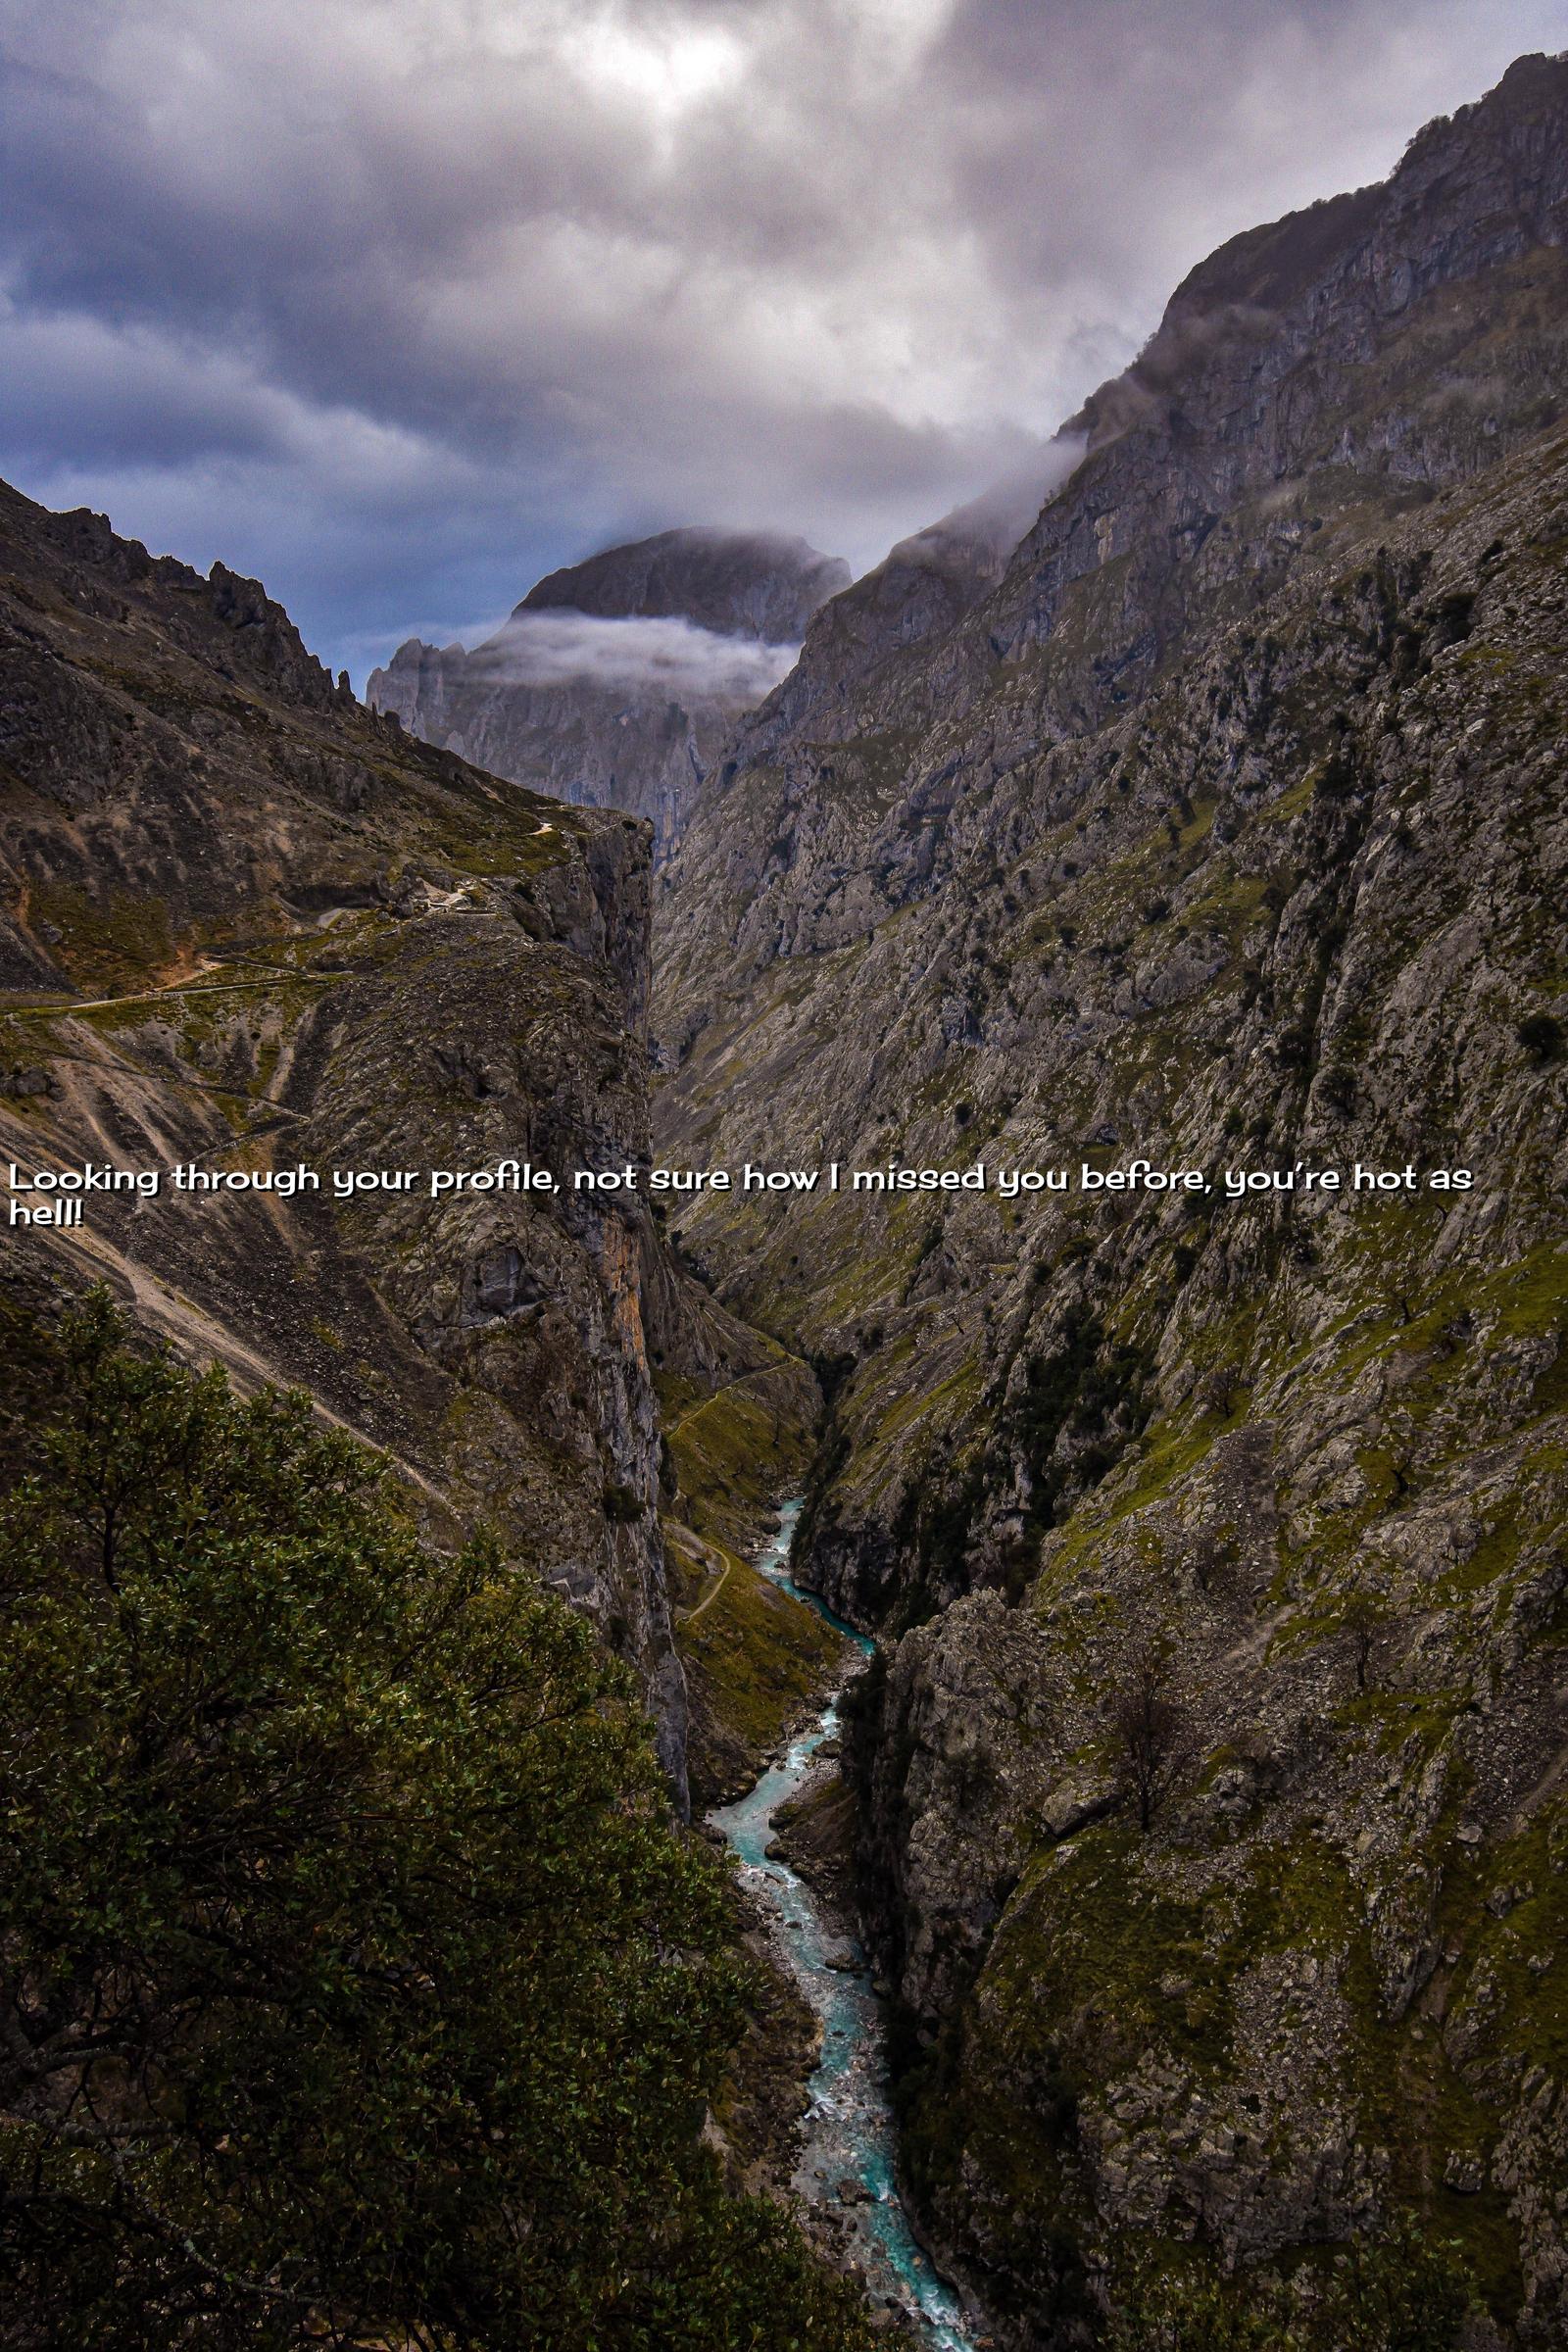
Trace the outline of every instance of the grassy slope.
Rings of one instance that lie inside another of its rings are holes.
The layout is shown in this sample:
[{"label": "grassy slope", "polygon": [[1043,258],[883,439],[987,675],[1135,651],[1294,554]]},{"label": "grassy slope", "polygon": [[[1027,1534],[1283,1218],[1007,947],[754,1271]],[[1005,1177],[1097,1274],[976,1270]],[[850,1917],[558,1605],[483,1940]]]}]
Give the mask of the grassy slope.
[{"label": "grassy slope", "polygon": [[821,1620],[760,1574],[746,1554],[769,1523],[775,1502],[800,1484],[809,1455],[811,1436],[763,1376],[703,1396],[688,1384],[670,1383],[664,1396],[666,1440],[679,1490],[664,1515],[663,1530],[676,1616],[676,1642],[686,1670],[692,1722],[691,1768],[695,1800],[708,1805],[741,1792],[835,1672],[843,1644]]}]

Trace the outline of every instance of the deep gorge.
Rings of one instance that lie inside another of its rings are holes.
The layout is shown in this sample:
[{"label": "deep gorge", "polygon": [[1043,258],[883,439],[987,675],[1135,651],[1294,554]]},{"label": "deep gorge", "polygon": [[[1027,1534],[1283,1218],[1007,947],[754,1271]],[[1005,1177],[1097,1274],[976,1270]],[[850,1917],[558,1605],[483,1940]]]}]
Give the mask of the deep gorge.
[{"label": "deep gorge", "polygon": [[[1016,540],[965,510],[862,576],[769,533],[667,532],[551,576],[516,609],[691,624],[794,665],[760,701],[517,684],[501,661],[410,642],[363,706],[257,582],[154,557],[101,517],[0,493],[0,1156],[24,1169],[209,1167],[200,1201],[131,1184],[95,1194],[79,1228],[5,1227],[7,1620],[38,1674],[12,1705],[4,1770],[52,1838],[123,1790],[125,1877],[62,1927],[19,1861],[0,1927],[10,2075],[0,2102],[0,2260],[52,2295],[90,2237],[93,2329],[134,2274],[142,2344],[338,2341],[759,2352],[901,2340],[1011,2352],[1548,2352],[1568,2331],[1564,1640],[1568,1633],[1568,802],[1567,64],[1526,57],[1483,99],[1420,132],[1389,179],[1235,237],[1185,279],[1141,357],[1062,426],[1044,503]],[[144,1758],[175,1753],[178,1802],[270,1749],[303,1677],[377,1838],[376,1739],[405,1828],[418,1822],[422,1722],[454,1811],[394,1886],[463,1886],[473,1974],[449,1983],[417,1901],[374,1938],[329,1901],[357,1850],[325,1810],[307,1903],[265,1964],[319,1973],[242,2086],[260,2154],[236,2186],[220,2031],[181,2037],[153,1997],[226,1916],[269,1919],[289,1776],[242,1806],[243,1880],[182,1878]],[[480,1997],[556,1872],[591,1943],[542,1939],[535,2009],[625,1984],[563,2058],[572,2226],[512,2220],[556,2144],[525,2101],[527,2022]],[[418,2164],[384,2150],[374,2264],[308,2185],[380,2153],[370,2106],[345,2158],[326,2100],[302,2122],[267,2101],[295,2079],[367,2084],[429,2056]],[[112,1764],[37,1803],[32,1708],[61,1703],[48,1608],[70,1629],[71,1675],[114,1671],[113,1706],[59,1716],[53,1769],[111,1726]],[[133,1430],[147,1588],[115,1586],[119,1463],[91,1384],[102,1378]],[[545,1187],[288,1184],[299,1168],[491,1170],[555,1170]],[[178,1594],[199,1566],[206,1607],[260,1630],[187,1726],[207,1648]],[[105,1988],[159,2030],[93,2075],[74,2052]],[[514,1722],[493,1609],[571,1703]],[[545,1826],[527,1868],[456,1801],[486,1780]],[[456,1679],[408,1693],[389,1592],[427,1632]],[[17,2263],[4,2233],[38,2147],[63,2184]],[[320,1624],[349,1659],[371,1625],[369,1696],[348,1703]],[[172,1890],[146,1946],[114,1940],[149,1888]],[[839,1163],[886,1185],[742,1182]],[[0,2329],[23,2352],[66,2325],[55,2305]],[[965,1182],[980,1167],[1072,1173],[1063,1186]],[[503,1934],[464,1838],[507,1886]],[[399,2196],[427,2232],[402,2267]],[[152,2200],[123,2203],[122,2141]],[[609,1860],[577,1872],[580,1819]],[[442,2072],[477,2016],[483,2049]]]}]

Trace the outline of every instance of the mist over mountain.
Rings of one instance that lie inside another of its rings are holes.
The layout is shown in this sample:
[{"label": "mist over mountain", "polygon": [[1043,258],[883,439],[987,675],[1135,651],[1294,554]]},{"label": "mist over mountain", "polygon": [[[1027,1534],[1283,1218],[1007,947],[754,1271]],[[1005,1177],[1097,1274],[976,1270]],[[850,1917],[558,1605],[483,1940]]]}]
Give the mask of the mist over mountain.
[{"label": "mist over mountain", "polygon": [[622,808],[653,820],[659,851],[666,849],[720,739],[735,718],[760,701],[792,666],[809,616],[850,581],[848,566],[795,539],[693,527],[605,551],[537,582],[501,630],[470,653],[410,641],[367,682],[370,707],[395,711],[410,730],[500,774],[582,806]]},{"label": "mist over mountain", "polygon": [[[690,702],[717,702],[741,710],[760,700],[794,664],[800,645],[757,644],[700,626],[688,618],[601,617],[568,608],[545,611],[520,609],[502,630],[466,657],[465,682],[482,681],[491,686],[598,686],[635,696],[662,695]],[[375,672],[377,701],[385,695],[389,671]],[[463,655],[463,647],[443,649],[441,660]],[[409,641],[421,654],[433,651]]]}]

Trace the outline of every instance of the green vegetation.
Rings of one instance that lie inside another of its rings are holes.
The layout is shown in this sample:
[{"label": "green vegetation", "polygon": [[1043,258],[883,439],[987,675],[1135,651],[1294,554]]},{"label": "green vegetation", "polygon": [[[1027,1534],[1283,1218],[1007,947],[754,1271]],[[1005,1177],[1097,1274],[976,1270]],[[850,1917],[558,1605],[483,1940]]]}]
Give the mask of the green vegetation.
[{"label": "green vegetation", "polygon": [[1538,1012],[1527,1017],[1518,1024],[1516,1033],[1520,1042],[1536,1060],[1545,1062],[1561,1059],[1568,1045],[1568,1032],[1561,1021],[1549,1013]]},{"label": "green vegetation", "polygon": [[750,1782],[833,1676],[842,1642],[820,1618],[760,1574],[744,1554],[782,1494],[803,1475],[809,1442],[776,1367],[767,1366],[705,1396],[689,1383],[662,1383],[668,1463],[676,1488],[663,1532],[676,1605],[675,1642],[686,1670],[691,1710],[689,1763],[699,1798],[736,1792]]},{"label": "green vegetation", "polygon": [[1332,2262],[1298,2274],[1294,2293],[1277,2278],[1256,2275],[1223,2278],[1185,2250],[1150,2243],[1119,2253],[1113,2279],[1114,2315],[1104,2336],[1105,2352],[1453,2352],[1473,2300],[1468,2277],[1457,2249],[1404,2222],[1375,2239],[1355,2240]]},{"label": "green vegetation", "polygon": [[660,1382],[666,1444],[679,1494],[677,1513],[697,1534],[735,1549],[743,1547],[804,1469],[809,1450],[808,1435],[783,1396],[775,1367],[768,1366],[705,1396],[691,1384]]},{"label": "green vegetation", "polygon": [[[952,2218],[969,2203],[976,2176],[988,2184],[977,2210],[989,2254],[1030,2281],[1036,2314],[1056,2310],[1073,2278],[1069,2250],[1093,2241],[1093,2215],[1084,2202],[1078,2112],[1152,2054],[1219,2112],[1260,2116],[1260,2063],[1242,2019],[1277,1964],[1304,1962],[1308,1982],[1330,1971],[1343,2008],[1344,2038],[1318,2087],[1354,2105],[1369,2141],[1389,2149],[1385,2236],[1357,2239],[1300,2274],[1311,2293],[1274,2305],[1264,2277],[1234,2282],[1171,2245],[1152,2250],[1111,2286],[1127,2329],[1108,2340],[1133,2352],[1181,2352],[1201,2345],[1445,2348],[1474,2299],[1510,2324],[1522,2293],[1517,2224],[1500,2192],[1472,2183],[1462,2195],[1447,2185],[1455,2164],[1487,2166],[1499,2120],[1415,2015],[1392,2017],[1356,1883],[1343,1859],[1314,1835],[1258,1845],[1220,1884],[1182,1879],[1121,1817],[1036,1857],[1013,1895],[976,1984],[931,2045],[906,2030],[895,2044],[906,2170],[920,2201]],[[1538,1822],[1500,1852],[1484,1880],[1456,1849],[1447,1869],[1438,1933],[1459,1952],[1447,2015],[1477,2029],[1517,2072],[1563,2063],[1561,1822]],[[1286,2158],[1282,2113],[1249,2127],[1271,2163]],[[1360,2333],[1344,2317],[1352,2285],[1363,2303]],[[1196,2333],[1171,2331],[1190,2309]],[[1249,2334],[1266,2314],[1276,2333]],[[1298,2247],[1285,2264],[1318,2262]]]},{"label": "green vegetation", "polygon": [[431,1552],[406,1522],[380,1457],[315,1424],[301,1396],[234,1396],[224,1379],[133,1350],[101,1293],[28,1358],[46,1405],[34,1419],[31,1472],[0,1508],[0,2273],[11,2329],[61,2348],[401,2346],[651,2352],[851,2347],[871,2341],[846,2289],[817,2271],[776,2210],[725,2197],[698,2131],[744,2013],[723,1872],[670,1825],[646,1727],[587,1625],[477,1540],[455,1559]]},{"label": "green vegetation", "polygon": [[157,985],[160,973],[172,959],[174,949],[167,908],[161,900],[110,892],[99,902],[75,885],[56,885],[31,891],[29,918],[59,934],[58,956],[83,993],[119,993]]},{"label": "green vegetation", "polygon": [[[988,1493],[1004,1482],[1014,1461],[1022,1465],[1028,1481],[1023,1536],[1008,1566],[1007,1597],[1019,1601],[1038,1567],[1038,1546],[1064,1497],[1093,1490],[1116,1463],[1126,1445],[1146,1424],[1143,1391],[1150,1369],[1147,1357],[1130,1345],[1115,1342],[1093,1315],[1069,1314],[1056,1347],[1028,1360],[1022,1389],[997,1415],[984,1447],[975,1449],[956,1473],[943,1478],[928,1459],[906,1484],[891,1530],[896,1548],[913,1553],[916,1566],[910,1589],[924,1598],[932,1586],[960,1580],[969,1542]],[[919,1621],[907,1611],[899,1624]]]},{"label": "green vegetation", "polygon": [[780,1590],[738,1554],[707,1547],[705,1560],[688,1552],[678,1528],[667,1528],[666,1548],[688,1591],[697,1589],[693,1607],[675,1623],[676,1644],[686,1669],[693,1720],[691,1764],[695,1784],[744,1787],[807,1712],[812,1699],[830,1683],[843,1646],[840,1637],[808,1607]]}]

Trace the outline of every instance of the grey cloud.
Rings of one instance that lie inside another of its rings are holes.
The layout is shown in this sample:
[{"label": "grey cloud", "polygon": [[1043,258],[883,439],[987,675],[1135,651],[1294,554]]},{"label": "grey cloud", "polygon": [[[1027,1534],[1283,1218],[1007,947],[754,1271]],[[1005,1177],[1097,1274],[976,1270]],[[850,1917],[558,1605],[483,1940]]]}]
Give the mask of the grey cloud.
[{"label": "grey cloud", "polygon": [[1421,120],[1478,94],[1521,49],[1568,44],[1568,0],[1,0],[0,369],[0,466],[35,495],[87,498],[150,542],[262,571],[331,658],[389,650],[416,615],[505,610],[539,572],[604,545],[696,518],[796,531],[864,566],[895,541],[1029,464],[1031,451],[1149,334],[1170,285],[1222,237],[1288,207],[1385,172]]}]

